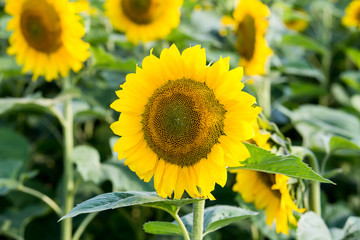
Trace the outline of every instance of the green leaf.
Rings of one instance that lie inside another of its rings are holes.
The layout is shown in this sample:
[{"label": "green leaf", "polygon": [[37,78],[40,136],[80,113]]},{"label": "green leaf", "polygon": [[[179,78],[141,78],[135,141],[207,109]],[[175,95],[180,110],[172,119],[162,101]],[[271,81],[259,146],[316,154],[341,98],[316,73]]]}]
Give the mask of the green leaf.
[{"label": "green leaf", "polygon": [[71,156],[71,160],[77,165],[77,169],[80,174],[84,180],[85,181],[91,181],[95,183],[99,183],[101,181],[103,174],[101,170],[100,157],[99,153],[98,152],[95,148],[88,146],[78,146],[74,148],[74,149]]},{"label": "green leaf", "polygon": [[329,149],[332,154],[338,153],[342,155],[348,155],[359,156],[360,154],[360,147],[354,143],[349,140],[346,139],[338,136],[334,136],[330,138]]},{"label": "green leaf", "polygon": [[14,57],[6,56],[0,56],[0,72],[5,73],[16,74],[21,73],[21,68],[16,62]]},{"label": "green leaf", "polygon": [[168,222],[152,221],[154,222],[148,222],[143,225],[145,226],[143,226],[146,233],[156,234],[163,235],[182,235],[182,232],[180,227],[176,224]]},{"label": "green leaf", "polygon": [[170,200],[172,199],[167,199],[167,201],[152,202],[143,204],[143,206],[146,206],[161,209],[168,212],[172,214],[175,214],[177,210],[183,206],[184,205],[196,202],[201,200],[202,199],[195,198],[191,199],[178,199]]},{"label": "green leaf", "polygon": [[140,180],[138,176],[127,167],[122,164],[118,159],[117,162],[111,161],[101,164],[101,168],[103,175],[102,181],[109,180],[112,184],[112,191],[116,192],[117,191],[154,191],[153,184],[147,183]]},{"label": "green leaf", "polygon": [[345,138],[352,139],[360,135],[360,122],[357,117],[348,113],[338,110],[316,105],[304,105],[292,112],[280,108],[281,111],[290,117],[298,132],[302,135],[305,148],[306,147],[315,149],[324,150],[327,146],[329,136],[337,135]]},{"label": "green leaf", "polygon": [[217,230],[230,224],[251,216],[257,215],[259,213],[248,210],[237,207],[230,206],[224,205],[217,205],[217,206],[206,208],[204,212],[204,234],[207,234]]},{"label": "green leaf", "polygon": [[268,151],[254,145],[246,143],[244,143],[248,149],[250,153],[251,157],[242,162],[243,166],[238,167],[234,168],[229,168],[230,170],[239,169],[244,169],[260,171],[274,174],[277,173],[289,176],[290,177],[311,180],[327,183],[334,183],[329,180],[324,178],[315,172],[304,163],[302,161],[300,158],[294,155],[276,155]]},{"label": "green leaf", "polygon": [[[79,204],[75,207],[66,215],[62,217],[59,221],[67,218],[76,216],[80,214],[87,213],[96,212],[123,207],[152,203],[163,202],[170,205],[177,207],[181,206],[185,204],[200,200],[201,199],[184,199],[178,200],[174,199],[165,199],[158,196],[155,192],[151,192],[130,191],[126,192],[118,192],[108,193],[102,194],[90,199],[83,202]],[[149,204],[145,206],[150,206]]]},{"label": "green leaf", "polygon": [[10,191],[13,189],[16,189],[19,184],[18,181],[11,179],[6,179],[0,178],[0,196],[4,196],[5,195]]},{"label": "green leaf", "polygon": [[360,71],[346,71],[342,73],[341,72],[340,79],[344,82],[350,87],[358,91],[360,91]]},{"label": "green leaf", "polygon": [[348,218],[343,229],[344,233],[344,240],[359,239],[360,239],[360,217],[356,217],[352,216]]},{"label": "green leaf", "polygon": [[316,41],[307,37],[303,35],[298,34],[296,35],[285,35],[283,38],[282,43],[285,44],[289,45],[293,45],[305,48],[305,49],[310,50],[323,54],[327,53],[327,49]]},{"label": "green leaf", "polygon": [[298,223],[298,227],[296,232],[297,238],[299,240],[330,240],[332,239],[329,230],[325,224],[321,217],[312,212],[308,212],[304,214],[303,214],[300,219]]},{"label": "green leaf", "polygon": [[305,77],[315,78],[316,79],[320,82],[324,82],[325,78],[324,74],[319,70],[314,68],[306,62],[298,61],[290,61],[292,62],[287,62],[282,66],[281,66],[279,70],[283,73],[293,75]]},{"label": "green leaf", "polygon": [[352,48],[346,48],[345,52],[346,52],[347,57],[349,57],[354,64],[360,69],[360,51],[356,49]]},{"label": "green leaf", "polygon": [[356,94],[352,96],[350,100],[351,104],[351,106],[355,109],[360,113],[360,94]]},{"label": "green leaf", "polygon": [[29,144],[25,138],[11,129],[4,128],[0,128],[0,178],[9,178],[16,179],[22,170],[23,171],[27,165],[27,161],[29,160],[30,154],[30,148]]},{"label": "green leaf", "polygon": [[137,63],[135,59],[125,59],[127,60],[118,59],[114,56],[107,52],[101,47],[91,47],[92,56],[94,61],[93,62],[93,63],[96,68],[121,71],[135,72],[136,67]]},{"label": "green leaf", "polygon": [[[259,213],[248,210],[237,207],[230,206],[224,205],[218,205],[204,209],[204,220],[203,227],[204,235],[210,233],[228,225],[239,221],[245,218],[256,215]],[[188,231],[192,234],[193,212],[182,217],[181,218],[184,224]]]}]

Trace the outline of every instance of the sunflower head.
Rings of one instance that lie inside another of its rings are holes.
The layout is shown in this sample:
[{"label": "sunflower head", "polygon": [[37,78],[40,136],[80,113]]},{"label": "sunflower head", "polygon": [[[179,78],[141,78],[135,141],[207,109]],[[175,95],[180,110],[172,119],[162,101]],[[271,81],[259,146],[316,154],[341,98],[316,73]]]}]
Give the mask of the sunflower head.
[{"label": "sunflower head", "polygon": [[159,196],[181,198],[185,190],[192,197],[213,198],[210,192],[214,189],[216,183],[222,186],[226,183],[227,177],[226,166],[238,166],[239,162],[249,157],[249,153],[242,142],[253,137],[254,131],[251,122],[255,120],[261,108],[254,106],[255,98],[242,91],[243,86],[241,82],[242,67],[229,71],[229,59],[221,59],[212,66],[206,66],[205,50],[197,46],[186,49],[181,55],[174,44],[168,49],[163,49],[159,59],[152,54],[145,58],[141,68],[137,68],[136,73],[127,75],[126,82],[118,93],[119,98],[110,106],[121,113],[119,120],[111,125],[112,130],[121,137],[113,147],[118,154],[119,159],[125,159],[125,164],[142,179],[149,181],[154,175],[154,184]]},{"label": "sunflower head", "polygon": [[39,76],[44,76],[48,81],[58,78],[58,75],[67,76],[70,70],[79,71],[82,66],[82,62],[86,60],[89,56],[89,45],[81,40],[85,32],[81,24],[72,4],[64,0],[10,0],[6,2],[5,11],[14,17],[8,23],[7,29],[14,32],[9,39],[10,45],[8,49],[8,54],[15,55],[18,64],[24,65],[23,72],[32,71],[34,81]]},{"label": "sunflower head", "polygon": [[304,9],[298,8],[293,8],[295,9],[289,8],[285,13],[283,18],[285,26],[288,28],[295,31],[302,32],[306,30],[309,24],[310,18],[309,16]]},{"label": "sunflower head", "polygon": [[[293,211],[304,212],[306,209],[299,209],[293,201],[288,190],[287,184],[289,177],[279,174],[273,174],[249,170],[236,170],[232,172],[236,174],[236,182],[233,187],[233,190],[240,193],[245,202],[253,203],[257,209],[264,209],[266,214],[266,223],[270,226],[275,221],[277,233],[281,233],[288,234],[289,230],[289,222],[296,226],[297,222],[293,215]],[[270,146],[267,142],[271,134],[261,132],[257,122],[254,122],[255,134],[253,138],[249,142],[254,143],[263,149],[270,150]]]},{"label": "sunflower head", "polygon": [[[222,20],[223,25],[227,26],[231,26],[234,30],[236,37],[236,41],[235,46],[237,51],[241,58],[239,65],[244,66],[246,75],[256,75],[265,73],[265,64],[268,56],[272,55],[272,51],[268,46],[265,39],[265,33],[269,22],[266,19],[270,14],[268,7],[257,0],[241,0],[237,6],[233,14],[233,20],[229,17],[224,17]],[[222,30],[219,34],[226,35],[226,31]]]},{"label": "sunflower head", "polygon": [[145,42],[159,39],[165,37],[174,28],[180,23],[180,13],[179,9],[182,4],[182,0],[166,1],[168,0],[106,0],[104,7],[105,7],[105,13],[109,18],[115,29],[125,32],[128,40],[136,44],[140,41]]},{"label": "sunflower head", "polygon": [[359,31],[360,29],[360,0],[353,0],[347,7],[345,10],[345,15],[342,19],[342,21],[343,25],[351,27],[358,27]]}]

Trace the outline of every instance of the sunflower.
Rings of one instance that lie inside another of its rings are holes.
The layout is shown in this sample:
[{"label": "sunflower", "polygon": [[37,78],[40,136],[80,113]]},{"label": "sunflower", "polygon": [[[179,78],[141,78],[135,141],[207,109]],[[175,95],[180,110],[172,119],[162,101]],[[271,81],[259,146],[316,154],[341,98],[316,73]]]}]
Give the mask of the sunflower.
[{"label": "sunflower", "polygon": [[242,142],[253,137],[254,131],[251,124],[256,118],[261,109],[255,106],[255,98],[247,93],[241,91],[244,85],[241,81],[243,69],[237,68],[229,71],[229,58],[221,58],[213,65],[207,67],[205,51],[199,45],[186,49],[180,54],[176,46],[172,45],[169,49],[163,49],[159,59],[151,54],[143,60],[142,68],[137,67],[136,73],[126,75],[126,82],[117,93],[119,99],[113,102],[111,107],[121,113],[118,121],[114,122],[111,127],[114,133],[121,136],[114,146],[114,151],[118,152],[118,159],[126,159],[124,163],[142,179],[147,182],[154,176],[154,186],[158,194],[162,197],[168,197],[181,198],[185,190],[192,197],[214,198],[210,193],[214,188],[216,182],[223,187],[227,180],[227,166],[238,166],[239,162],[249,157],[249,152]]},{"label": "sunflower", "polygon": [[180,21],[180,8],[182,4],[182,0],[174,0],[170,1],[166,0],[106,0],[104,7],[105,9],[105,13],[109,18],[115,29],[125,32],[128,41],[138,44],[139,41],[146,42],[162,38],[168,35],[173,28],[177,27]]},{"label": "sunflower", "polygon": [[[271,49],[269,48],[265,39],[265,35],[268,24],[267,18],[270,14],[268,7],[257,0],[241,0],[238,5],[233,14],[233,18],[229,17],[224,17],[222,20],[223,24],[234,28],[236,39],[235,47],[241,58],[239,65],[245,67],[245,74],[250,75],[258,75],[265,74],[265,64],[268,56],[272,55]],[[226,32],[222,31],[222,35]]]},{"label": "sunflower", "polygon": [[309,24],[309,16],[305,11],[305,10],[300,8],[296,8],[292,9],[290,7],[285,14],[284,19],[283,18],[285,26],[288,28],[295,31],[302,32],[306,30]]},{"label": "sunflower", "polygon": [[360,31],[360,0],[353,0],[348,6],[345,10],[346,13],[342,20],[343,25],[347,26],[351,26],[358,27]]},{"label": "sunflower", "polygon": [[[296,226],[297,222],[292,212],[294,210],[300,212],[306,211],[303,209],[299,209],[292,200],[287,187],[287,182],[289,177],[279,174],[272,174],[249,170],[236,170],[232,173],[236,173],[236,182],[233,187],[233,190],[240,193],[245,202],[253,203],[257,209],[265,209],[266,217],[266,222],[270,227],[275,219],[276,227],[276,233],[281,233],[288,234],[288,220],[292,224]],[[261,132],[257,124],[255,124],[255,136],[249,141],[267,150],[271,149],[269,144],[267,142],[271,134]]]},{"label": "sunflower", "polygon": [[23,66],[23,72],[32,71],[34,81],[40,76],[45,76],[47,82],[57,78],[59,74],[64,77],[69,74],[70,68],[77,73],[82,67],[84,62],[89,56],[89,44],[82,41],[81,37],[86,33],[79,21],[79,17],[76,13],[74,5],[66,0],[8,0],[5,7],[5,11],[14,17],[9,22],[6,29],[13,32],[9,40],[10,45],[7,51],[9,55],[15,55],[17,63]]}]

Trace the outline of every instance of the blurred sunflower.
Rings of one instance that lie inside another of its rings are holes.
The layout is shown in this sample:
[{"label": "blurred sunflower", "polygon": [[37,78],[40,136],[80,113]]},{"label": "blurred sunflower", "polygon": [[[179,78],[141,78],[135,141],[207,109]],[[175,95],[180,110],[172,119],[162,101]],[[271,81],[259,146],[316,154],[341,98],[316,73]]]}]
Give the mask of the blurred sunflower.
[{"label": "blurred sunflower", "polygon": [[301,32],[306,30],[309,24],[309,15],[303,9],[299,8],[293,8],[295,9],[290,9],[285,13],[284,18],[284,23],[286,26],[288,28],[295,31]]},{"label": "blurred sunflower", "polygon": [[353,0],[347,7],[345,10],[345,15],[342,19],[342,21],[343,25],[347,26],[351,26],[358,27],[360,31],[360,0]]},{"label": "blurred sunflower", "polygon": [[45,76],[47,82],[57,78],[59,74],[64,77],[69,74],[70,68],[77,73],[82,67],[84,62],[89,56],[89,44],[82,41],[81,38],[86,33],[79,21],[79,16],[75,14],[77,8],[66,0],[8,0],[5,7],[5,11],[14,17],[9,22],[6,29],[13,32],[9,40],[10,45],[7,51],[9,55],[15,55],[17,63],[23,65],[23,72],[31,71],[33,74],[33,80],[35,80],[40,76]]},{"label": "blurred sunflower", "polygon": [[[257,209],[265,209],[266,217],[266,222],[270,227],[275,219],[277,233],[281,232],[285,234],[289,233],[288,220],[292,224],[296,226],[297,222],[292,212],[293,210],[304,213],[305,209],[299,209],[292,200],[287,187],[287,182],[289,177],[279,174],[272,174],[249,170],[236,170],[232,173],[236,173],[236,182],[233,187],[233,190],[240,193],[245,202],[253,203]],[[255,127],[255,136],[249,141],[267,150],[271,149],[269,144],[267,142],[270,136],[270,133],[262,133],[256,122]]]},{"label": "blurred sunflower", "polygon": [[164,0],[106,0],[104,7],[105,9],[105,13],[109,18],[115,29],[125,32],[128,41],[138,44],[139,41],[146,42],[159,39],[167,36],[173,28],[177,27],[180,21],[180,8],[182,4],[183,0],[174,0],[170,1]]},{"label": "blurred sunflower", "polygon": [[126,75],[126,82],[117,93],[119,98],[110,106],[121,113],[119,119],[110,126],[113,132],[121,137],[114,146],[114,151],[118,152],[118,159],[126,159],[124,163],[142,179],[147,182],[154,176],[154,185],[157,192],[161,197],[168,197],[181,198],[185,190],[192,197],[201,197],[213,199],[212,192],[216,182],[223,187],[227,180],[227,166],[238,166],[239,162],[249,157],[249,152],[242,142],[253,137],[254,131],[251,124],[256,118],[261,109],[254,106],[255,98],[247,93],[241,91],[244,85],[241,81],[243,69],[239,68],[229,71],[229,58],[220,59],[213,65],[207,67],[205,49],[201,49],[199,45],[186,49],[180,54],[176,46],[172,45],[169,49],[163,49],[159,59],[151,54],[143,60],[142,68],[137,68],[136,73]]},{"label": "blurred sunflower", "polygon": [[236,36],[236,41],[235,46],[241,58],[239,65],[244,67],[246,75],[260,75],[265,73],[265,64],[268,56],[272,55],[271,49],[269,48],[265,39],[265,33],[269,22],[265,19],[270,16],[270,11],[266,5],[257,0],[241,0],[237,6],[233,14],[233,18],[229,17],[224,17],[222,20],[223,24],[234,28]]}]

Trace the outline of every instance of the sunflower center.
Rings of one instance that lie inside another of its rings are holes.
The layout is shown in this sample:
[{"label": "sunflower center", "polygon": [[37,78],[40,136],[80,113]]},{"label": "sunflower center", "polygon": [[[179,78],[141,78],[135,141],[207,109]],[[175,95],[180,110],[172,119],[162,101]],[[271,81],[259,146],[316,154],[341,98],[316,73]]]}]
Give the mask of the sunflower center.
[{"label": "sunflower center", "polygon": [[159,0],[122,0],[121,3],[121,7],[125,15],[129,18],[134,22],[138,24],[148,24],[152,22],[159,16],[159,12],[161,9],[161,4]]},{"label": "sunflower center", "polygon": [[263,184],[267,186],[271,191],[274,196],[280,199],[281,197],[281,192],[279,190],[275,189],[271,189],[271,188],[275,183],[276,185],[275,174],[271,174],[262,172],[257,172],[258,175],[260,180],[261,180]]},{"label": "sunflower center", "polygon": [[245,16],[242,21],[241,21],[237,27],[236,33],[237,37],[236,43],[236,47],[239,54],[247,60],[251,60],[254,54],[255,46],[255,33],[256,31],[255,26],[255,22],[253,17],[249,15],[245,15]]},{"label": "sunflower center", "polygon": [[142,122],[145,139],[152,150],[162,159],[169,163],[181,166],[192,166],[203,158],[206,158],[214,144],[218,143],[218,138],[223,135],[224,121],[226,111],[224,107],[216,98],[213,91],[203,83],[198,82],[191,79],[181,79],[179,80],[169,81],[155,91],[146,104]]},{"label": "sunflower center", "polygon": [[47,2],[43,0],[41,1],[29,0],[24,3],[20,17],[20,25],[22,33],[27,43],[32,47],[37,50],[41,52],[47,53],[51,53],[56,51],[62,46],[61,35],[62,31],[61,27],[60,18],[57,12],[54,7]]}]

